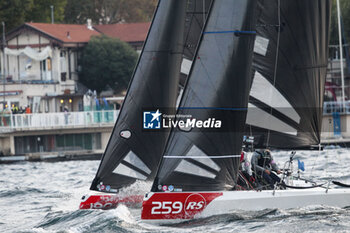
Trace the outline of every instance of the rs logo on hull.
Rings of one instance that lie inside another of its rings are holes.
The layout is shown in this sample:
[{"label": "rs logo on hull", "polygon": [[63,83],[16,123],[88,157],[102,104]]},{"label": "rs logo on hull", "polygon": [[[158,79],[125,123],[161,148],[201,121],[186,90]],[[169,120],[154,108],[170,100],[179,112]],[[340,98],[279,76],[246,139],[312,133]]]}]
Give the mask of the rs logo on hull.
[{"label": "rs logo on hull", "polygon": [[186,206],[186,210],[194,210],[194,209],[198,210],[203,208],[204,203],[205,202],[201,201],[197,203],[195,202],[189,202],[187,208]]},{"label": "rs logo on hull", "polygon": [[206,199],[200,194],[199,194],[195,193],[197,194],[192,194],[187,197],[185,203],[186,208],[185,209],[185,213],[190,216],[192,216],[204,210],[206,206]]}]

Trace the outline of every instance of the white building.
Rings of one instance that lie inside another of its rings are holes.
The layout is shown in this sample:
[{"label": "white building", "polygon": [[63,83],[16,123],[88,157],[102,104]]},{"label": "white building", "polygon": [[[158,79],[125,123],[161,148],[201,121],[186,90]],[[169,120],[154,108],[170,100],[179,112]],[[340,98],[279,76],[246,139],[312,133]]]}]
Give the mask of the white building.
[{"label": "white building", "polygon": [[[1,50],[0,55],[1,64],[0,85],[0,124],[0,155],[17,155],[43,153],[71,153],[71,151],[88,151],[95,153],[103,151],[115,122],[118,111],[112,109],[108,111],[104,110],[91,112],[87,111],[83,112],[83,95],[88,91],[79,82],[78,72],[80,68],[78,63],[82,48],[86,46],[92,36],[103,34],[121,39],[140,51],[146,37],[150,23],[102,25],[94,27],[83,25],[49,24],[41,23],[26,23],[7,34],[6,39],[5,62]],[[5,108],[12,107],[12,105],[19,107],[29,106],[33,114],[12,114],[8,111],[1,111]],[[104,100],[120,105],[122,98],[111,97]],[[67,105],[69,113],[61,112]]]},{"label": "white building", "polygon": [[5,50],[5,62],[1,53],[1,73],[7,77],[2,76],[0,92],[0,110],[6,106],[11,106],[15,105],[18,107],[27,106],[31,107],[32,112],[61,112],[66,105],[70,111],[78,111],[83,109],[82,104],[82,93],[79,93],[78,76],[78,59],[80,55],[81,48],[86,45],[92,36],[101,34],[90,27],[83,25],[49,24],[39,23],[27,23],[6,34],[7,46]]}]

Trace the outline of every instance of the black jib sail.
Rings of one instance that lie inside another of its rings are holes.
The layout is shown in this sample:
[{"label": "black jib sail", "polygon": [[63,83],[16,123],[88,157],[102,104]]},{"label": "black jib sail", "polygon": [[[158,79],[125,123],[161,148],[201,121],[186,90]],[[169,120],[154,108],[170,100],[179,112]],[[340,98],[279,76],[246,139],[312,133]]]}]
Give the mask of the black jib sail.
[{"label": "black jib sail", "polygon": [[178,87],[184,43],[185,24],[187,1],[160,0],[142,53],[139,60],[130,84],[124,103],[104,154],[98,171],[90,189],[105,192],[118,192],[119,189],[133,183],[137,180],[149,180],[154,178],[167,139],[170,131],[165,130],[161,132],[143,132],[143,113],[144,109],[175,108],[176,100],[178,93]]},{"label": "black jib sail", "polygon": [[314,0],[310,1],[300,0],[258,0],[258,10],[259,10],[256,41],[254,50],[253,75],[253,80],[250,94],[249,107],[247,118],[247,136],[254,136],[255,148],[264,148],[269,147],[273,148],[288,149],[310,148],[311,145],[318,145],[320,141],[324,88],[328,58],[328,51],[331,0]]},{"label": "black jib sail", "polygon": [[[200,128],[203,122],[197,121],[196,125],[198,129],[186,126],[181,128],[173,128],[159,169],[152,188],[152,192],[167,191],[223,190],[228,187],[232,188],[235,184],[242,145],[242,140],[246,116],[246,111],[251,81],[251,68],[254,43],[256,22],[254,16],[256,12],[256,0],[215,0],[212,4],[206,24],[184,92],[178,111],[178,120],[181,116],[190,117],[186,119],[195,122],[200,119],[207,122],[207,127]],[[209,129],[218,118],[222,124],[220,129]]]}]

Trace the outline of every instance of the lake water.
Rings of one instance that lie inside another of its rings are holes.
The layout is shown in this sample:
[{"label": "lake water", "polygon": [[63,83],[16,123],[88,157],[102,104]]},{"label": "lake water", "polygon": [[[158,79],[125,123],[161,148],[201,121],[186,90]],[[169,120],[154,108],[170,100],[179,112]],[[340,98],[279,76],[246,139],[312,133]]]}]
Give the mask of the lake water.
[{"label": "lake water", "polygon": [[[215,216],[204,219],[198,219],[179,224],[167,226],[155,226],[144,223],[140,220],[140,209],[129,209],[124,206],[120,206],[116,209],[107,211],[93,210],[78,210],[81,196],[87,193],[91,182],[99,165],[99,161],[68,161],[56,163],[23,163],[7,165],[0,165],[0,232],[147,232],[350,232],[350,209],[345,209],[317,206],[305,206],[304,208],[288,210],[270,210],[246,213],[238,212],[227,215]],[[328,149],[322,152],[302,151],[297,153],[296,157],[304,161],[306,169],[305,175],[318,180],[327,180],[330,176],[334,180],[350,184],[350,150],[344,149]],[[281,168],[289,155],[284,152],[274,152],[273,154]],[[148,190],[151,184],[139,184],[137,189],[144,193]]]}]

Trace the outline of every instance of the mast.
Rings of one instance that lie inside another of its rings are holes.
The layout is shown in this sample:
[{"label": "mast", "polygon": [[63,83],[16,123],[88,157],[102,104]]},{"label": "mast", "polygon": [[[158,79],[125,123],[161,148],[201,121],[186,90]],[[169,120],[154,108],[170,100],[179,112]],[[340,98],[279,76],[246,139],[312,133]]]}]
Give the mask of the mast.
[{"label": "mast", "polygon": [[178,110],[177,114],[190,116],[189,120],[221,119],[222,127],[214,129],[200,128],[173,128],[165,149],[164,155],[152,188],[153,192],[166,191],[168,187],[175,191],[221,190],[234,186],[238,170],[249,91],[251,80],[251,66],[255,33],[255,26],[256,0],[216,0],[212,2],[204,31],[200,41],[184,92]]},{"label": "mast", "polygon": [[342,99],[343,111],[345,111],[345,87],[344,72],[343,55],[343,43],[342,38],[343,38],[342,34],[341,17],[340,3],[339,0],[337,0],[337,9],[338,23],[339,41],[340,59],[341,74],[342,90]]},{"label": "mast", "polygon": [[3,64],[2,62],[3,68],[3,109],[5,109],[6,103],[5,97],[6,95],[6,85],[5,85],[7,73],[6,75],[6,54],[5,56],[6,41],[5,26],[5,22],[2,22],[3,34],[2,44],[3,54]]}]

